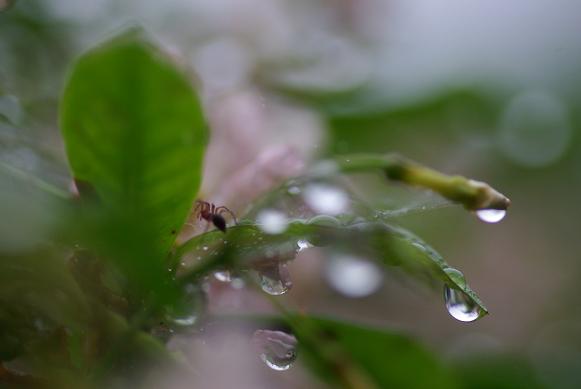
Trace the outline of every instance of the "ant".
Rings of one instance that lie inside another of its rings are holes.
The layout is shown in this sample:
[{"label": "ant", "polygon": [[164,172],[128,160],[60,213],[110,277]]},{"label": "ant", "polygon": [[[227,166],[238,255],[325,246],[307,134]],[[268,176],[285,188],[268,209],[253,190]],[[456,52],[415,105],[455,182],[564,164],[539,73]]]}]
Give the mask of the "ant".
[{"label": "ant", "polygon": [[226,221],[222,215],[224,212],[229,213],[232,217],[236,225],[237,223],[237,219],[233,212],[225,206],[221,206],[217,207],[212,203],[204,201],[196,200],[196,205],[194,209],[194,214],[197,214],[199,220],[205,220],[212,223],[217,228],[221,231],[225,233],[226,231]]}]

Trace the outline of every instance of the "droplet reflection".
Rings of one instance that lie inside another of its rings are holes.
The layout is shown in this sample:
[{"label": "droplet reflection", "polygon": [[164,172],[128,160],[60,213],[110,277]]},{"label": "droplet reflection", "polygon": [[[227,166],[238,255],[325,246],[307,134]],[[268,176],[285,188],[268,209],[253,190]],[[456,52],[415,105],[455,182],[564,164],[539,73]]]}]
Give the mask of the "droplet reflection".
[{"label": "droplet reflection", "polygon": [[268,209],[260,212],[257,216],[257,223],[260,229],[269,234],[279,234],[283,232],[287,229],[288,225],[288,220],[286,215],[282,212],[272,209]]},{"label": "droplet reflection", "polygon": [[254,344],[260,352],[260,357],[269,368],[278,371],[284,371],[289,369],[295,361],[297,356],[296,350],[297,342],[296,338],[292,335],[281,331],[263,330],[257,330],[254,334],[252,340]]},{"label": "droplet reflection", "polygon": [[306,202],[312,210],[318,213],[332,215],[337,215],[347,211],[349,204],[349,198],[345,192],[339,189],[329,185],[315,184],[311,184],[304,190],[304,198]]},{"label": "droplet reflection", "polygon": [[470,297],[465,293],[457,289],[451,288],[447,285],[445,285],[444,292],[444,296],[446,308],[451,316],[457,320],[464,322],[471,322],[477,320],[481,314],[480,309]]}]

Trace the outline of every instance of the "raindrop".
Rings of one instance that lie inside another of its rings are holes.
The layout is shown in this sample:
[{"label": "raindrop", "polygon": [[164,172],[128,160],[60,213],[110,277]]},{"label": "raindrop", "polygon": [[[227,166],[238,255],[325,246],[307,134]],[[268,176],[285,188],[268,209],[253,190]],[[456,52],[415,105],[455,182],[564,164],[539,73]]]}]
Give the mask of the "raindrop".
[{"label": "raindrop", "polygon": [[299,252],[312,247],[314,246],[308,241],[304,239],[302,239],[297,241],[298,251]]},{"label": "raindrop", "polygon": [[463,289],[466,285],[466,281],[464,276],[462,272],[454,268],[449,267],[449,268],[444,269],[444,271],[454,283]]},{"label": "raindrop", "polygon": [[355,298],[368,296],[376,291],[381,286],[383,279],[383,275],[381,270],[374,262],[353,256],[347,255],[338,255],[330,258],[326,263],[325,272],[325,276],[330,285],[337,291],[346,296]]},{"label": "raindrop", "polygon": [[309,207],[316,212],[331,215],[337,215],[345,212],[349,206],[349,198],[345,192],[339,189],[329,185],[317,184],[311,184],[305,189],[304,198]]},{"label": "raindrop", "polygon": [[292,286],[292,282],[287,264],[276,261],[272,261],[267,264],[261,265],[257,270],[260,282],[260,285],[263,291],[271,295],[281,295],[287,293]]},{"label": "raindrop", "polygon": [[257,223],[262,230],[266,233],[271,234],[279,234],[283,232],[287,229],[288,225],[288,221],[287,217],[283,212],[271,209],[260,211],[260,213],[257,216]]},{"label": "raindrop", "polygon": [[497,223],[504,219],[506,215],[507,211],[505,210],[491,209],[480,209],[482,210],[477,210],[476,213],[477,217],[482,221],[488,223]]},{"label": "raindrop", "polygon": [[223,282],[230,282],[232,279],[230,272],[227,270],[220,270],[222,271],[218,271],[214,272],[214,276],[218,281]]},{"label": "raindrop", "polygon": [[481,314],[480,309],[478,306],[467,294],[460,290],[452,288],[445,284],[444,294],[445,304],[448,311],[451,316],[456,319],[463,322],[471,322],[477,320]]},{"label": "raindrop", "polygon": [[260,353],[260,357],[269,368],[278,371],[284,371],[289,369],[293,364],[297,357],[296,349],[297,345],[297,341],[294,336],[281,331],[263,330],[257,330],[253,335],[252,340],[254,344],[258,349]]}]

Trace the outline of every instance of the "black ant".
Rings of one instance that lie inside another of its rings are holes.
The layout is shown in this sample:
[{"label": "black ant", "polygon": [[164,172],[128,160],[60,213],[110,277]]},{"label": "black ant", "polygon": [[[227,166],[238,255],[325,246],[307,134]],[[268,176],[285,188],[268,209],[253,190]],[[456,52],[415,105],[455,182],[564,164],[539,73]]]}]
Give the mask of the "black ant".
[{"label": "black ant", "polygon": [[199,220],[205,220],[212,223],[217,228],[221,231],[225,233],[226,231],[226,221],[222,214],[226,212],[230,214],[233,219],[235,224],[237,224],[237,219],[233,212],[226,207],[222,206],[217,207],[213,204],[205,201],[197,200],[196,205],[194,209],[194,214],[197,214]]}]

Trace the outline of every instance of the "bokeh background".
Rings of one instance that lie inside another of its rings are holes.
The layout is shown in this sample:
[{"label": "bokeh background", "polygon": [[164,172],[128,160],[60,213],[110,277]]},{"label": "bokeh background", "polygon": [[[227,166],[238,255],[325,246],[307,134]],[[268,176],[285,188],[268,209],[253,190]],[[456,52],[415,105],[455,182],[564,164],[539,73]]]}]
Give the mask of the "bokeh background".
[{"label": "bokeh background", "polygon": [[[373,178],[361,177],[351,182],[353,190],[386,209],[410,210],[393,219],[431,243],[451,264],[461,269],[489,308],[490,315],[474,323],[458,323],[447,314],[440,294],[386,275],[382,288],[371,296],[355,299],[340,295],[325,280],[323,260],[316,250],[303,253],[290,265],[295,288],[281,300],[302,311],[333,316],[400,330],[417,338],[450,363],[464,365],[463,374],[473,374],[481,387],[528,387],[581,388],[581,278],[578,200],[581,194],[581,3],[574,0],[457,1],[395,0],[187,0],[146,1],[0,0],[0,116],[0,159],[67,189],[70,180],[57,120],[58,103],[68,67],[81,52],[127,26],[140,23],[191,75],[200,92],[213,134],[206,161],[202,196],[244,212],[247,183],[266,189],[318,158],[355,152],[398,152],[447,173],[457,173],[491,183],[513,200],[509,214],[501,223],[488,226],[459,207],[444,206],[436,196],[406,188],[382,188]],[[251,292],[218,285],[213,310],[268,311],[270,305]],[[285,373],[258,371],[269,379],[252,381],[253,387],[316,387],[300,366]],[[227,349],[215,351],[216,364],[228,357]]]}]

